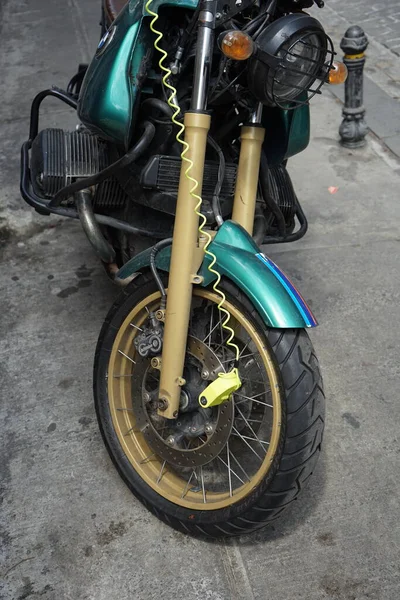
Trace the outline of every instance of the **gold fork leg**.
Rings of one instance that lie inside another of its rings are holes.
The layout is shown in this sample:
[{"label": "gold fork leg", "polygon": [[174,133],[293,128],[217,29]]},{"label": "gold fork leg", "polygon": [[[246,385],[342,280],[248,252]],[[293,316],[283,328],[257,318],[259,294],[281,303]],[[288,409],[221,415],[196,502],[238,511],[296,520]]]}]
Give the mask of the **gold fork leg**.
[{"label": "gold fork leg", "polygon": [[[182,161],[173,238],[164,332],[159,395],[162,408],[158,412],[165,417],[171,419],[176,418],[178,414],[187,340],[192,294],[192,279],[195,274],[194,262],[198,245],[198,217],[195,212],[196,200],[191,196],[190,192],[194,184],[185,175],[188,165],[187,161]],[[195,193],[201,196],[207,138],[210,125],[210,116],[202,113],[185,113],[185,141],[190,145],[186,156],[194,163],[189,175],[197,181],[199,185]]]},{"label": "gold fork leg", "polygon": [[265,133],[265,129],[259,126],[243,126],[241,132],[241,146],[234,201],[232,219],[244,227],[249,234],[253,234],[254,221],[260,164],[261,151]]}]

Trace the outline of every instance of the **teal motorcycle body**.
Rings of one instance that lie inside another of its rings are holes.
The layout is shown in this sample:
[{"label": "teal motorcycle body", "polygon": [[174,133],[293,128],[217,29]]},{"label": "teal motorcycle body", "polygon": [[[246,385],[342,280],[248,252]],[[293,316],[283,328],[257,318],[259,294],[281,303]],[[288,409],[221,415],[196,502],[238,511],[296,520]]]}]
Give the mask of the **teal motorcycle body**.
[{"label": "teal motorcycle body", "polygon": [[[130,148],[137,135],[137,117],[140,103],[154,94],[151,88],[152,74],[149,65],[153,57],[155,36],[150,29],[150,21],[144,0],[130,0],[102,38],[95,55],[85,74],[77,102],[78,117],[87,130],[114,144],[122,153]],[[210,248],[217,258],[216,266],[222,276],[227,277],[245,292],[259,311],[267,326],[275,328],[308,328],[316,326],[316,320],[295,287],[277,266],[261,252],[251,237],[239,225],[227,220],[215,236]],[[262,123],[267,132],[264,150],[270,166],[284,164],[287,159],[305,149],[309,143],[310,119],[308,102],[292,111],[277,107],[264,107]],[[34,194],[29,184],[29,158],[28,153],[37,132],[38,114],[32,123],[30,140],[23,145],[21,191],[26,201],[44,214],[51,212],[68,216],[74,216],[72,209],[58,206],[49,210],[48,204]],[[136,255],[120,268],[116,280],[123,281],[150,264],[150,248]],[[194,11],[198,0],[153,0],[151,4],[151,10],[157,12],[164,6],[182,8]],[[169,270],[170,249],[166,248],[157,255],[157,264],[160,269]],[[208,261],[207,256],[199,272],[205,286],[212,284],[213,277],[207,269]],[[38,95],[37,105],[32,115],[38,113],[39,104],[46,95],[61,95],[56,89]],[[61,99],[72,105],[72,101],[65,94]]]},{"label": "teal motorcycle body", "polygon": [[[78,106],[78,116],[82,123],[89,129],[103,137],[127,149],[131,143],[134,132],[139,100],[152,95],[152,90],[143,88],[144,79],[147,74],[147,65],[154,48],[154,37],[149,28],[150,18],[145,11],[145,0],[130,0],[100,42],[97,52],[86,74],[81,91]],[[310,129],[309,104],[305,104],[294,110],[286,110],[274,107],[264,110],[263,125],[268,132],[264,147],[270,165],[278,164],[303,151],[309,143]],[[155,13],[163,5],[180,8],[195,9],[197,5],[197,0],[154,0],[150,7]]]},{"label": "teal motorcycle body", "polygon": [[[143,98],[150,90],[143,89],[143,75],[147,73],[146,65],[153,50],[154,37],[149,28],[149,18],[146,14],[144,0],[131,0],[101,40],[96,54],[86,74],[81,91],[78,106],[78,115],[83,124],[92,131],[128,149],[134,135],[139,97]],[[232,222],[226,222],[220,229],[210,248],[217,258],[217,267],[220,273],[230,279],[246,293],[260,312],[267,326],[278,328],[308,328],[317,326],[315,318],[297,290],[280,269],[261,252],[252,239],[241,227]],[[310,127],[309,106],[306,104],[293,111],[276,108],[265,109],[263,124],[268,133],[264,148],[270,164],[277,164],[304,150],[309,142]],[[133,258],[119,270],[118,279],[123,280],[130,277],[139,270],[149,266],[150,250],[146,250]],[[163,4],[195,10],[197,0],[154,0],[152,10],[157,11]],[[158,254],[157,265],[168,272],[169,267],[170,249],[168,248]],[[208,261],[206,257],[199,273],[203,276],[203,285],[209,285],[213,278],[207,268]]]}]

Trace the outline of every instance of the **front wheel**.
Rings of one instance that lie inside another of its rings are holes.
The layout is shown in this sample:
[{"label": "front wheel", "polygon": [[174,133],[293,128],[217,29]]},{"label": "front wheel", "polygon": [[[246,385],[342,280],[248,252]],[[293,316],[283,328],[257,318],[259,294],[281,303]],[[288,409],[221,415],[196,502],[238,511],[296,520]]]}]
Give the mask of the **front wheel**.
[{"label": "front wheel", "polygon": [[226,306],[231,315],[230,326],[235,330],[235,341],[240,347],[239,370],[242,386],[229,401],[218,407],[203,409],[198,402],[199,395],[217,374],[229,370],[234,363],[235,356],[227,344],[217,305],[220,298],[212,291],[200,287],[194,288],[182,392],[178,419],[171,421],[158,415],[159,371],[151,365],[151,358],[143,358],[138,336],[150,332],[155,323],[154,314],[159,306],[160,295],[154,282],[146,275],[141,275],[128,286],[109,312],[100,335],[96,352],[94,372],[94,391],[96,411],[102,435],[109,453],[118,471],[135,496],[158,517],[180,531],[196,535],[219,537],[244,534],[261,527],[277,517],[295,499],[312,473],[321,449],[324,424],[325,403],[319,366],[311,343],[305,330],[268,330],[247,297],[227,280],[221,284],[227,299]]}]

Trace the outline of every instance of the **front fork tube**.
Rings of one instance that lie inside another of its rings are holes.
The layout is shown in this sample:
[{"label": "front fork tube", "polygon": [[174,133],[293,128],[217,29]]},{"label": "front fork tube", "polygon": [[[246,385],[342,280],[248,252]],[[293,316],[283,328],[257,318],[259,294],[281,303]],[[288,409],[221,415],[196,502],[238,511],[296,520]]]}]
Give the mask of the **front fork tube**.
[{"label": "front fork tube", "polygon": [[[173,239],[163,343],[160,384],[160,414],[167,418],[173,419],[178,415],[181,387],[184,383],[183,374],[192,295],[193,279],[200,265],[203,254],[201,248],[202,240],[198,241],[198,217],[194,211],[195,201],[190,193],[194,183],[186,177],[187,163],[182,163]],[[256,123],[242,127],[241,138],[241,146],[232,218],[246,229],[251,235],[253,230],[262,144],[264,139],[265,130]],[[194,164],[189,174],[199,183],[197,194],[202,189],[203,173],[208,131],[210,126],[210,116],[203,113],[190,112],[185,114],[185,139],[189,145],[187,156]]]},{"label": "front fork tube", "polygon": [[[191,194],[194,185],[193,178],[198,184],[194,192],[201,196],[208,131],[210,127],[210,116],[205,112],[206,108],[213,47],[213,30],[214,14],[208,7],[214,0],[203,0],[203,10],[200,10],[194,82],[192,94],[191,111],[185,114],[185,140],[189,146],[186,156],[192,163],[187,177],[188,162],[182,161],[173,237],[161,363],[160,368],[159,413],[170,420],[178,417],[181,388],[184,383],[183,375],[194,279],[203,257],[204,240],[198,239],[199,218],[195,211],[196,200]],[[243,127],[241,137],[242,141],[234,202],[233,218],[251,234],[253,229],[262,143],[264,139],[264,129],[258,125],[261,119],[262,108],[260,104],[250,125]]]},{"label": "front fork tube", "polygon": [[[159,397],[160,401],[158,413],[171,420],[178,417],[181,388],[184,383],[183,375],[194,279],[204,256],[204,240],[199,239],[199,218],[195,211],[196,201],[191,192],[201,196],[207,139],[211,118],[206,112],[208,91],[212,60],[214,37],[213,27],[215,18],[214,14],[215,0],[202,0],[202,8],[199,14],[199,25],[197,33],[196,54],[191,105],[191,110],[185,114],[185,142],[189,145],[186,156],[192,163],[191,168],[186,160],[182,161],[173,237],[162,352]],[[198,183],[195,191],[193,179]]]},{"label": "front fork tube", "polygon": [[[195,184],[186,175],[189,163],[183,160],[181,170],[174,228],[165,319],[159,395],[160,399],[159,414],[172,420],[178,416],[181,387],[184,383],[183,374],[192,296],[193,279],[201,263],[197,260],[199,252],[198,230],[199,219],[195,211],[196,201],[190,193]],[[190,112],[185,114],[185,140],[190,146],[185,156],[194,163],[188,174],[199,183],[195,193],[201,195],[207,138],[210,125],[210,116],[203,113]]]},{"label": "front fork tube", "polygon": [[256,123],[250,125],[242,126],[241,131],[241,145],[234,200],[232,220],[243,226],[251,236],[253,232],[256,203],[262,146],[265,135],[265,129]]}]

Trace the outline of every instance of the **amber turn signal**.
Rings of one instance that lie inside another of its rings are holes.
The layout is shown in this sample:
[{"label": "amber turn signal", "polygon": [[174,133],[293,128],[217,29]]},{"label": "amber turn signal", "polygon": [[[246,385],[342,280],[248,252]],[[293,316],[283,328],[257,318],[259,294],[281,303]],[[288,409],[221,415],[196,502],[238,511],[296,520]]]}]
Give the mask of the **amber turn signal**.
[{"label": "amber turn signal", "polygon": [[346,66],[343,62],[337,61],[333,61],[328,77],[328,84],[336,85],[344,83],[347,79],[348,74],[348,70]]},{"label": "amber turn signal", "polygon": [[253,54],[254,48],[254,43],[251,37],[245,33],[237,30],[233,30],[225,33],[220,37],[219,42],[220,48],[223,54],[227,57],[234,60],[239,60],[239,61],[248,59]]}]

